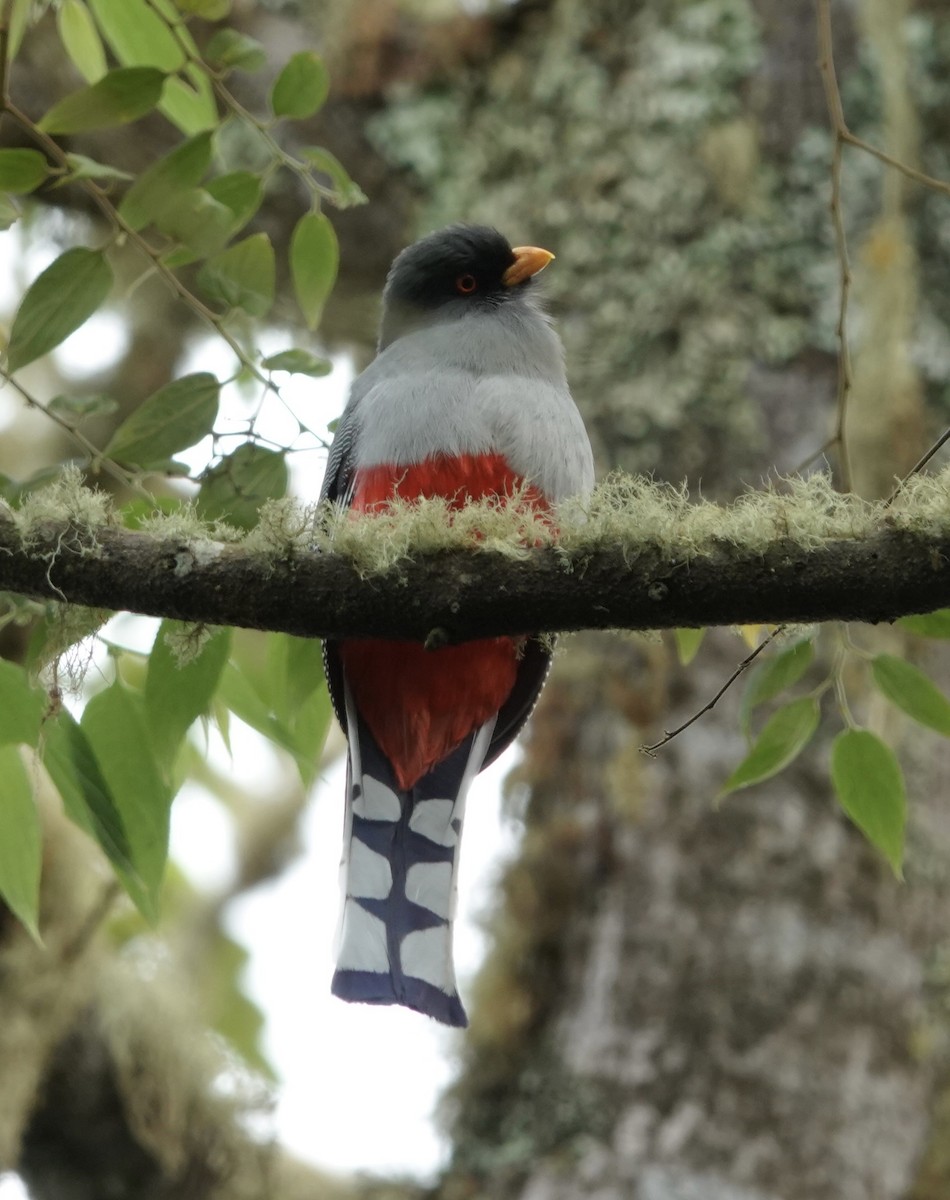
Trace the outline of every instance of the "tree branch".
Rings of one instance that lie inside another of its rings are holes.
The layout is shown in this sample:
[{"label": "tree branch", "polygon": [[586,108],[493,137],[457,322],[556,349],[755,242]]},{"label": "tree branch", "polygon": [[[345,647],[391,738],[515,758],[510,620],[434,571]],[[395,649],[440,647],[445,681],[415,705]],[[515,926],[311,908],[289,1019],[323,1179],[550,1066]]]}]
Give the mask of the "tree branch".
[{"label": "tree branch", "polygon": [[[730,510],[703,504],[706,522],[720,512],[723,536],[691,537],[651,539],[651,533],[608,534],[599,518],[572,529],[559,545],[537,545],[512,553],[492,548],[492,543],[397,553],[391,565],[369,569],[353,553],[291,544],[261,548],[260,542],[216,543],[205,536],[132,531],[108,525],[92,528],[79,521],[35,520],[26,535],[13,517],[0,514],[0,590],[80,604],[192,621],[267,629],[307,636],[346,635],[426,640],[432,645],[503,634],[613,628],[640,629],[749,623],[794,623],[838,619],[876,622],[950,605],[950,519],[901,527],[909,514],[864,506],[861,530],[853,536],[750,536],[738,541]],[[377,518],[361,520],[363,544],[371,540]]]}]

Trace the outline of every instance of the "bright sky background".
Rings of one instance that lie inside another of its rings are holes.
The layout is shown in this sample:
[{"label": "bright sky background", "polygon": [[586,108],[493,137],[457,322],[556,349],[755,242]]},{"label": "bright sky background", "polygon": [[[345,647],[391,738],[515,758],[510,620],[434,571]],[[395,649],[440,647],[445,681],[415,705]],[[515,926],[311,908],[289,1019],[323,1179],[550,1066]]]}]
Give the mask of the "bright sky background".
[{"label": "bright sky background", "polygon": [[[432,1175],[446,1154],[432,1120],[433,1105],[451,1078],[459,1034],[404,1009],[345,1004],[329,993],[340,899],[339,864],[342,845],[344,774],[341,759],[318,785],[303,820],[304,853],[279,878],[242,897],[228,912],[229,932],[251,952],[247,989],[267,1015],[264,1051],[280,1076],[273,1130],[278,1141],[300,1157],[333,1170]],[[485,910],[503,861],[515,853],[520,827],[501,817],[500,788],[517,752],[511,750],[476,780],[469,797],[461,854],[455,956],[463,1002],[467,983],[482,959],[485,940],[475,921]],[[198,886],[218,887],[226,880],[233,863],[230,822],[216,802],[194,788],[176,799],[172,824],[172,854]],[[342,408],[352,375],[350,363],[340,359],[329,379],[284,378],[286,405],[320,435]],[[119,352],[125,332],[117,315],[105,313],[95,317],[56,351],[57,365],[78,377],[99,370]],[[34,278],[61,250],[52,244],[33,242],[27,253],[15,229],[0,236],[0,311],[11,312],[26,280]],[[267,793],[270,749],[250,730],[232,732],[233,762],[218,739],[212,738],[210,751],[218,766]],[[304,438],[305,450],[290,457],[294,492],[307,502],[317,498],[326,454],[313,439]],[[224,379],[233,369],[233,358],[222,344],[202,341],[179,371],[211,370]],[[298,428],[288,409],[270,398],[258,424],[259,431],[279,443],[292,438]],[[118,617],[108,629],[121,643],[149,645],[154,622]],[[220,428],[238,427],[257,403],[229,388],[223,393]],[[0,429],[22,416],[23,403],[10,389],[0,393]],[[263,352],[272,354],[293,344],[287,333],[273,329],[260,336]],[[23,1200],[26,1193],[15,1176],[0,1176],[0,1200]],[[181,458],[198,467],[208,461],[210,439]]]}]

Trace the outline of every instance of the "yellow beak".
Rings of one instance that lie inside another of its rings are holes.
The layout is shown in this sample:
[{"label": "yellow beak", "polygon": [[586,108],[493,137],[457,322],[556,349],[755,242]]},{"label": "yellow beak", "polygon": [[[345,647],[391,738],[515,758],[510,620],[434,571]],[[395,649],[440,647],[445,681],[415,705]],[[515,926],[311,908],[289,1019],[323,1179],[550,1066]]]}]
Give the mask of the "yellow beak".
[{"label": "yellow beak", "polygon": [[507,288],[521,283],[544,269],[555,257],[553,253],[545,249],[532,246],[521,246],[513,248],[514,260],[504,273],[502,277],[502,282]]}]

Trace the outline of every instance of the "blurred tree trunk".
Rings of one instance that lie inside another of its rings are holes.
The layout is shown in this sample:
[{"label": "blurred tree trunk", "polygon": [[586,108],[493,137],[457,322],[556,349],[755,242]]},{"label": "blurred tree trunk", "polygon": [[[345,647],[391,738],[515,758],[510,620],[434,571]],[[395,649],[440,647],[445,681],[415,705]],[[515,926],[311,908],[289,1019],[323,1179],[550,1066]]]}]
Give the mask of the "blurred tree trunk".
[{"label": "blurred tree trunk", "polygon": [[[651,761],[638,754],[639,743],[697,710],[745,653],[737,638],[711,637],[689,670],[678,667],[667,646],[593,635],[572,639],[536,716],[511,798],[527,822],[521,857],[508,872],[493,927],[494,949],[480,977],[460,1077],[445,1107],[454,1156],[438,1195],[465,1198],[699,1200],[890,1200],[948,1195],[947,1167],[929,1152],[941,1064],[929,960],[949,919],[950,828],[932,796],[942,768],[913,743],[915,818],[907,885],[900,887],[836,808],[828,785],[827,740],[771,784],[712,805],[719,784],[745,752],[732,697]],[[520,5],[498,18],[491,47],[451,88],[416,87],[373,122],[375,144],[414,173],[425,197],[419,229],[462,218],[494,222],[516,240],[552,245],[559,259],[545,283],[567,349],[570,374],[602,467],[649,471],[724,496],[771,469],[793,470],[827,439],[834,413],[838,266],[828,209],[830,152],[812,6],[750,0],[558,0]],[[862,488],[877,493],[927,445],[922,401],[943,397],[948,366],[907,348],[915,328],[947,330],[946,314],[917,297],[916,237],[946,270],[946,198],[943,241],[927,216],[933,202],[887,179],[874,159],[848,151],[844,211],[856,267],[855,422]],[[907,103],[908,54],[912,51],[922,120],[936,123],[949,95],[938,65],[942,18],[918,12],[909,50],[902,7],[869,1],[835,8],[836,57],[851,125],[897,155],[914,160],[917,132]],[[944,164],[947,145],[935,142],[931,170]]]}]

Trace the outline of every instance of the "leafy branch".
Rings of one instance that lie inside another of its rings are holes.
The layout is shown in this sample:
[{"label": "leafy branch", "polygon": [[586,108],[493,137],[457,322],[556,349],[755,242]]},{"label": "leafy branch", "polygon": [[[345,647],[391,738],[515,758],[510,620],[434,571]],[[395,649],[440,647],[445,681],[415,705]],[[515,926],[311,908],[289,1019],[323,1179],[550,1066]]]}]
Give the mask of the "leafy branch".
[{"label": "leafy branch", "polygon": [[[60,12],[60,31],[65,49],[89,84],[59,101],[38,121],[27,115],[9,94],[10,12],[0,14],[0,52],[3,56],[0,108],[36,146],[37,150],[0,150],[0,190],[26,195],[46,183],[74,182],[88,196],[113,231],[108,245],[85,253],[85,275],[76,275],[79,250],[68,251],[35,281],[22,300],[11,333],[4,378],[53,349],[106,300],[113,278],[104,253],[109,246],[130,245],[173,293],[234,354],[240,369],[283,400],[272,373],[287,370],[318,376],[329,371],[329,364],[300,348],[263,358],[247,349],[231,328],[236,315],[264,316],[274,302],[274,250],[265,232],[233,240],[254,216],[264,198],[264,184],[279,167],[290,169],[307,187],[313,206],[298,219],[291,241],[289,266],[300,308],[309,327],[316,326],[337,270],[337,239],[318,202],[329,199],[340,206],[361,201],[362,195],[330,153],[314,148],[307,161],[284,152],[272,131],[281,120],[310,118],[327,98],[327,76],[322,62],[311,52],[296,53],[279,73],[270,93],[271,117],[262,121],[239,103],[223,82],[231,70],[260,66],[259,47],[225,29],[215,36],[223,60],[216,69],[202,58],[179,13],[167,0],[132,0],[119,7],[71,1]],[[186,135],[185,140],[135,181],[118,204],[110,192],[121,170],[66,151],[56,137],[123,124],[154,112],[159,107]],[[228,120],[238,120],[262,139],[271,160],[259,178],[241,171],[220,173],[202,184],[216,154],[215,133]],[[269,495],[283,495],[287,475],[259,442],[252,418],[240,459],[228,465],[227,454],[209,478],[216,508],[223,509],[228,480],[246,473],[249,458],[259,451],[254,473],[269,475]],[[182,473],[138,437],[140,456],[119,458],[115,451],[131,439],[114,438],[102,452],[77,435],[92,464],[133,480],[162,469]],[[215,306],[200,299],[178,270],[204,260],[196,279]],[[173,454],[214,431],[216,406],[201,429],[171,449]],[[158,405],[153,395],[142,406],[170,422],[176,413]],[[107,70],[104,37],[122,65]],[[150,225],[163,237],[158,246],[144,234]],[[247,507],[238,482],[235,508]],[[213,97],[223,103],[227,117],[219,118]],[[329,173],[331,184],[320,183],[314,171]],[[77,441],[75,423],[59,419]],[[141,410],[130,419],[142,424]]]}]

